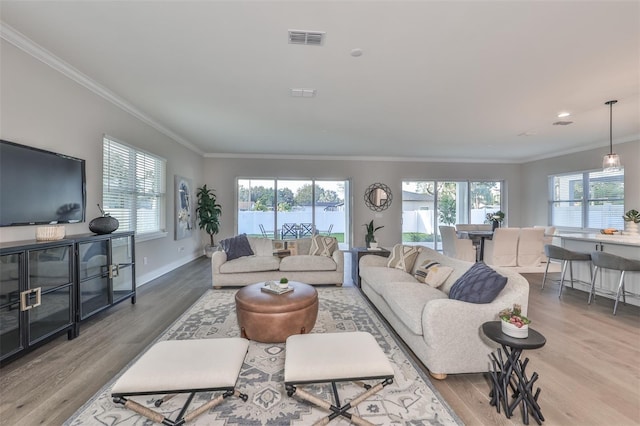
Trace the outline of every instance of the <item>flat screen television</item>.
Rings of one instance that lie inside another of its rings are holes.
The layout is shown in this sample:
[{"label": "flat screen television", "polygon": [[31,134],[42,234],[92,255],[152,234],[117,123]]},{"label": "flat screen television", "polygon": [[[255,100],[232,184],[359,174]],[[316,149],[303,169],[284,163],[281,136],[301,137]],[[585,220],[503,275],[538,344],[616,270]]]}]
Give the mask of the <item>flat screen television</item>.
[{"label": "flat screen television", "polygon": [[86,190],[85,161],[80,159],[3,140],[0,140],[0,226],[10,226],[85,222]]}]

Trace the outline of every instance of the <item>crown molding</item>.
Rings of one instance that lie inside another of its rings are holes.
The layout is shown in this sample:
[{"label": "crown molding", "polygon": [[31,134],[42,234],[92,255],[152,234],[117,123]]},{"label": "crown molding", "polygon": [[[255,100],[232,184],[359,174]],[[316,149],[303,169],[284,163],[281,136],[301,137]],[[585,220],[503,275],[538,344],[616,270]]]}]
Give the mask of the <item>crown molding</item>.
[{"label": "crown molding", "polygon": [[193,144],[182,137],[156,121],[149,116],[115,93],[95,81],[88,76],[28,38],[24,35],[0,20],[0,37],[26,53],[64,75],[73,81],[88,89],[129,114],[180,144],[200,155],[205,154]]},{"label": "crown molding", "polygon": [[448,163],[471,163],[494,164],[519,164],[522,162],[508,159],[498,161],[494,159],[478,159],[446,157],[404,157],[400,156],[396,157],[370,156],[339,156],[317,155],[295,155],[261,154],[257,153],[247,154],[223,153],[205,153],[204,158],[231,159],[253,159],[290,160],[312,160],[316,161],[320,160],[333,161],[355,161],[378,162],[395,162]]}]

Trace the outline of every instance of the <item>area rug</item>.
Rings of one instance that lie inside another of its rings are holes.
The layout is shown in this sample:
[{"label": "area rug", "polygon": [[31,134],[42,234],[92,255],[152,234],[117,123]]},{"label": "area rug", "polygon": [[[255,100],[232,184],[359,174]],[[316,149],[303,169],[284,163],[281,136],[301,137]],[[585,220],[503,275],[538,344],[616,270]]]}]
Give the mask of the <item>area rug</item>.
[{"label": "area rug", "polygon": [[[312,333],[363,331],[371,333],[394,365],[395,378],[393,383],[355,408],[354,412],[372,423],[380,425],[462,425],[461,421],[432,386],[428,378],[403,350],[378,315],[355,288],[318,287],[320,304],[318,318]],[[309,425],[326,416],[327,412],[287,396],[283,383],[284,373],[285,345],[251,342],[236,388],[249,396],[247,403],[235,397],[228,398],[219,406],[202,415],[190,424],[205,425]],[[208,290],[194,305],[156,340],[237,337],[240,333],[235,312],[235,289]],[[110,389],[124,369],[70,418],[64,425],[152,425],[151,421],[113,403],[110,397]],[[167,418],[175,419],[185,400],[186,396],[178,396],[162,404],[162,412]],[[348,401],[363,390],[350,382],[338,383],[339,395],[343,401]],[[332,400],[331,385],[314,385],[303,388],[322,399]],[[199,393],[193,400],[191,408],[197,407],[212,398],[210,393]],[[159,396],[131,398],[150,408]],[[332,421],[331,425],[348,425],[348,419],[340,418]],[[215,353],[211,361],[215,363]]]}]

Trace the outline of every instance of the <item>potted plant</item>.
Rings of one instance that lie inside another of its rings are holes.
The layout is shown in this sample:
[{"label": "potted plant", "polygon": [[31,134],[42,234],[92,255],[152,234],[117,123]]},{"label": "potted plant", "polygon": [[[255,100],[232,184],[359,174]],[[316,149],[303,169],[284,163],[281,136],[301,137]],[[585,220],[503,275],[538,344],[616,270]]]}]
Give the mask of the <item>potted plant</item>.
[{"label": "potted plant", "polygon": [[363,224],[366,228],[365,240],[366,246],[367,248],[371,248],[371,243],[373,243],[377,244],[375,239],[375,235],[374,235],[376,231],[384,227],[385,226],[381,226],[375,227],[372,219],[368,224]]},{"label": "potted plant", "polygon": [[199,227],[200,229],[204,229],[210,238],[210,244],[205,245],[205,254],[210,257],[215,249],[214,240],[214,235],[218,233],[220,229],[220,217],[222,213],[222,207],[217,202],[215,191],[216,190],[210,189],[205,185],[197,190],[197,204],[196,213],[198,217]]},{"label": "potted plant", "polygon": [[623,217],[625,224],[626,231],[632,234],[638,234],[638,223],[640,223],[640,212],[634,209],[630,209],[632,210],[627,211]]},{"label": "potted plant", "polygon": [[501,320],[501,324],[502,332],[514,338],[524,338],[528,337],[528,326],[531,322],[526,316],[522,315],[521,306],[515,303],[512,308],[508,308],[500,311],[499,316]]},{"label": "potted plant", "polygon": [[498,211],[489,213],[486,214],[486,220],[488,223],[492,223],[492,230],[494,230],[500,226],[500,223],[502,223],[505,217],[505,213],[499,210]]}]

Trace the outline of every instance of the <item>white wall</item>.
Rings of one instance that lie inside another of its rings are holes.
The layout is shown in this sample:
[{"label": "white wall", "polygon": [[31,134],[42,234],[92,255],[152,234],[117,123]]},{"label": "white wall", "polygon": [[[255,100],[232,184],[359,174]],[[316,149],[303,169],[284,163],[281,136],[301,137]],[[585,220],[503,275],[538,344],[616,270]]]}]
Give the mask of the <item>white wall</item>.
[{"label": "white wall", "polygon": [[[87,223],[65,225],[67,235],[88,233],[88,221],[100,214],[97,205],[102,200],[102,137],[105,133],[137,147],[167,159],[167,237],[136,244],[136,270],[138,286],[199,256],[202,251],[201,232],[194,232],[193,238],[174,241],[174,204],[173,185],[175,173],[193,179],[194,186],[201,186],[202,180],[203,158],[58,72],[3,40],[0,46],[2,57],[0,64],[0,138],[85,159],[87,176]],[[0,241],[5,242],[35,239],[35,226],[0,228]],[[145,257],[149,260],[147,265],[142,264]]]},{"label": "white wall", "polygon": [[[522,211],[522,217],[521,221],[523,225],[546,225],[548,220],[548,175],[578,171],[595,170],[602,168],[602,157],[608,153],[608,146],[600,149],[595,149],[527,163],[522,165],[521,194],[522,203],[525,207]],[[635,141],[622,144],[617,144],[613,146],[615,152],[620,155],[625,174],[625,211],[632,209],[640,210],[640,141]]]}]

